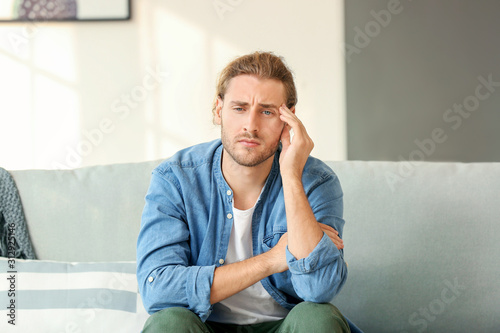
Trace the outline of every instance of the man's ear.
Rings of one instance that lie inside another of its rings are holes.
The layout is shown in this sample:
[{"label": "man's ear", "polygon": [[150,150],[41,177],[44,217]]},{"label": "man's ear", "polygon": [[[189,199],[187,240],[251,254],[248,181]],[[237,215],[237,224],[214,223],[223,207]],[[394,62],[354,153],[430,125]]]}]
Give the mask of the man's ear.
[{"label": "man's ear", "polygon": [[214,120],[217,125],[221,125],[221,120],[222,112],[223,102],[220,96],[218,96],[216,102],[216,108],[214,118]]}]

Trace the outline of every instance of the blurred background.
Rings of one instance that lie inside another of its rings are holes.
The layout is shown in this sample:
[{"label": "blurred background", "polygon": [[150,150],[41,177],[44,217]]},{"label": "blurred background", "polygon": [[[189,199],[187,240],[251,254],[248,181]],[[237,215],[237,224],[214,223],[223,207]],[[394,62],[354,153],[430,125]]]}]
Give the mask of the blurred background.
[{"label": "blurred background", "polygon": [[296,111],[316,144],[312,155],[325,160],[409,160],[479,162],[500,161],[499,143],[500,69],[498,64],[500,45],[495,39],[500,26],[495,16],[500,10],[500,2],[493,0],[400,1],[392,0],[317,0],[311,1],[265,0],[131,0],[131,19],[122,21],[0,22],[0,166],[9,169],[65,169],[100,164],[135,162],[165,158],[182,148],[219,137],[220,128],[212,124],[211,108],[218,73],[233,58],[256,50],[271,51],[284,57],[295,74],[299,100]]}]

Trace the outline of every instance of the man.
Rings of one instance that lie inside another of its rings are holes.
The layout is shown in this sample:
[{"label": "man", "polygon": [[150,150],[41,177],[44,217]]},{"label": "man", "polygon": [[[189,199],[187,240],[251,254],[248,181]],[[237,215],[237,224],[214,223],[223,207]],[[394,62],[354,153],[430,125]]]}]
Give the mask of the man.
[{"label": "man", "polygon": [[343,258],[343,243],[341,236],[344,223],[343,215],[342,191],[336,175],[325,164],[309,155],[314,145],[301,121],[295,116],[296,92],[292,74],[280,58],[270,53],[256,52],[236,59],[223,70],[219,79],[213,111],[214,122],[221,126],[221,139],[184,149],[158,166],[153,172],[143,214],[137,249],[139,289],[145,306],[151,316],[145,324],[145,332],[349,332],[348,323],[336,307],[329,303],[343,285],[347,276],[347,268]]}]

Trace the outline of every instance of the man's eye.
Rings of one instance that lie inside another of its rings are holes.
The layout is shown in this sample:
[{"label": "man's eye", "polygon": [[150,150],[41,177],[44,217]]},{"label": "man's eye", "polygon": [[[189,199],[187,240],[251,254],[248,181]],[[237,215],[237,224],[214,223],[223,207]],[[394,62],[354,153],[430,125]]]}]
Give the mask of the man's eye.
[{"label": "man's eye", "polygon": [[272,115],[272,112],[267,110],[266,110],[262,112],[266,115]]},{"label": "man's eye", "polygon": [[234,108],[235,111],[243,111],[243,108],[239,107]]}]

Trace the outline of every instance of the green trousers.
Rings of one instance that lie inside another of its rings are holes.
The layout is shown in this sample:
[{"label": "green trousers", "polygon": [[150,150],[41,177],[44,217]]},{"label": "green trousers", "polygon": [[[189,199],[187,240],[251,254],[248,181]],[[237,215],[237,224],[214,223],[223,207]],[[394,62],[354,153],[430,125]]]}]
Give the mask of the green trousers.
[{"label": "green trousers", "polygon": [[337,308],[331,304],[320,304],[308,302],[302,302],[293,308],[289,313],[286,318],[276,321],[250,325],[242,325],[224,324],[207,321],[203,323],[198,316],[189,310],[180,307],[168,308],[155,313],[149,317],[144,326],[143,333],[234,333],[313,333],[350,332],[348,324],[346,320]]}]

